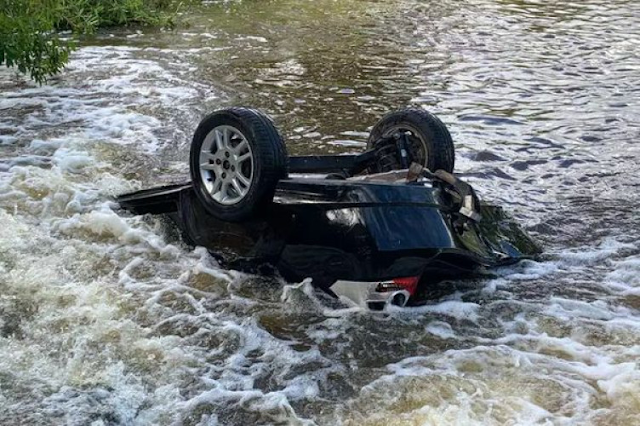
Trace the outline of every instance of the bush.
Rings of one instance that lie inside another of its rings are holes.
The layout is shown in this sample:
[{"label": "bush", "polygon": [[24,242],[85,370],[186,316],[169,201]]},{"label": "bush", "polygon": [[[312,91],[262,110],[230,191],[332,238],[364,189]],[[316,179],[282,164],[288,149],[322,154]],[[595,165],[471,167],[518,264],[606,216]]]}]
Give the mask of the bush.
[{"label": "bush", "polygon": [[17,67],[20,72],[30,74],[36,81],[41,82],[48,76],[59,72],[67,61],[71,46],[61,41],[54,32],[56,20],[56,2],[44,0],[0,0],[0,64],[5,64],[9,67]]},{"label": "bush", "polygon": [[56,27],[60,29],[69,29],[83,33],[92,33],[96,28],[103,27],[120,26],[132,24],[162,26],[172,24],[171,19],[166,12],[172,5],[173,0],[59,0],[61,6]]},{"label": "bush", "polygon": [[99,27],[120,26],[132,24],[163,26],[172,24],[171,16],[165,12],[173,6],[173,0],[0,0],[0,63],[10,67],[16,67],[21,72],[27,74],[41,84],[48,77],[60,72],[68,60],[70,51],[75,47],[71,42],[60,38],[57,31],[62,30],[71,30],[79,34],[93,33]]}]

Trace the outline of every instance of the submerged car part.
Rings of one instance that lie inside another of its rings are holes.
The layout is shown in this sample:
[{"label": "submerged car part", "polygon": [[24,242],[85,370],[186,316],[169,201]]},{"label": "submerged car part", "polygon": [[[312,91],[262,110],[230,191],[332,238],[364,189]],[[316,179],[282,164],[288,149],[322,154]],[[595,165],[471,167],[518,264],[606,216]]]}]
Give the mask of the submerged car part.
[{"label": "submerged car part", "polygon": [[[218,196],[222,184],[215,184],[218,179],[240,161],[230,162],[225,169],[226,153],[242,158],[255,135],[236,122],[231,126],[223,120],[210,124],[204,137],[194,138],[196,145],[192,150],[192,175],[201,181],[140,191],[118,197],[120,206],[136,214],[168,214],[179,227],[188,243],[206,247],[225,267],[259,273],[264,265],[273,265],[287,281],[298,282],[310,276],[314,285],[331,293],[334,285],[375,284],[366,302],[371,308],[388,303],[404,305],[412,301],[418,289],[444,279],[457,278],[471,273],[481,266],[492,267],[512,263],[540,252],[539,248],[500,208],[482,204],[472,188],[446,170],[432,171],[415,161],[409,169],[370,174],[368,170],[389,163],[376,148],[357,155],[289,157],[289,176],[282,176],[280,168],[271,168],[269,179],[280,176],[273,184],[259,186],[256,176],[266,176],[258,168],[263,162],[253,155],[251,165],[256,167],[250,176],[248,169],[241,173],[244,178],[253,177],[249,185],[234,191],[232,182],[225,196]],[[416,159],[416,152],[401,152],[408,145],[397,138],[397,167],[406,153],[410,159]],[[292,173],[333,173],[329,179],[294,177]],[[269,129],[261,115],[252,113],[256,129]],[[435,162],[453,166],[446,154]],[[201,177],[210,170],[213,183]],[[252,150],[273,135],[251,145]],[[427,147],[447,146],[446,139],[444,144],[432,143]],[[279,140],[273,136],[272,143],[279,145]]]}]

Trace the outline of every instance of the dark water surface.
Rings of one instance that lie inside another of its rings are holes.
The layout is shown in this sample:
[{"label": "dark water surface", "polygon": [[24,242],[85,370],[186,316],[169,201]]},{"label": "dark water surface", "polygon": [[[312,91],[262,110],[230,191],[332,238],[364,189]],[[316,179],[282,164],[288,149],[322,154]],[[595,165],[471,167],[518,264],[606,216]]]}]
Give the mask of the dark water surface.
[{"label": "dark water surface", "polygon": [[[65,72],[42,88],[0,71],[0,424],[138,425],[157,424],[436,424],[640,424],[640,166],[640,3],[629,1],[546,2],[542,1],[250,1],[208,2],[182,17],[187,24],[172,32],[130,30],[85,40]],[[203,250],[184,247],[159,218],[127,216],[112,210],[111,195],[184,178],[191,134],[202,115],[227,105],[256,105],[272,115],[284,134],[290,153],[355,152],[364,146],[368,129],[384,112],[410,104],[426,108],[442,117],[453,135],[457,151],[456,167],[485,198],[505,206],[545,245],[545,259],[487,273],[487,278],[455,283],[455,292],[429,305],[377,315],[315,295],[308,283],[292,285],[220,269]]]}]

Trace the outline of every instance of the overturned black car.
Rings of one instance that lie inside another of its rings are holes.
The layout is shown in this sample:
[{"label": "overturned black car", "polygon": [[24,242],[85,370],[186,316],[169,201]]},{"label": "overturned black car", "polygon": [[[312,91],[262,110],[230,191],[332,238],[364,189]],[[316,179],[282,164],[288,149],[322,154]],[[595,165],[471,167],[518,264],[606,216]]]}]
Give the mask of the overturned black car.
[{"label": "overturned black car", "polygon": [[201,121],[194,135],[190,155],[191,182],[144,190],[120,196],[116,199],[121,207],[135,214],[166,214],[176,222],[188,244],[206,247],[227,268],[256,272],[269,265],[292,283],[311,277],[314,286],[334,295],[332,289],[356,286],[365,288],[366,302],[371,309],[381,309],[388,303],[402,306],[417,302],[420,291],[442,280],[466,276],[479,268],[510,264],[539,253],[540,249],[500,208],[481,203],[472,187],[453,175],[454,147],[449,131],[438,118],[424,110],[411,108],[386,114],[371,130],[366,152],[355,155],[316,156],[288,156],[284,142],[270,118],[255,109],[229,108],[212,113]]}]

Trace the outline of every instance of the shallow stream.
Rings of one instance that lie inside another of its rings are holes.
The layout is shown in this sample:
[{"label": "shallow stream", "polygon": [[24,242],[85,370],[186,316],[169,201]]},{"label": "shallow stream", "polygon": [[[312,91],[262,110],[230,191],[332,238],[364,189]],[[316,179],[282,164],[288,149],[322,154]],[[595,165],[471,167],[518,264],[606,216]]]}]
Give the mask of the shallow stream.
[{"label": "shallow stream", "polygon": [[[398,425],[443,424],[640,424],[640,17],[640,2],[622,0],[571,2],[496,0],[441,1],[292,0],[207,2],[182,17],[183,24],[175,31],[130,30],[101,33],[82,42],[64,73],[40,87],[0,68],[0,425],[293,424]],[[453,283],[452,293],[420,308],[394,309],[382,315],[332,301],[312,291],[309,283],[291,284],[220,269],[204,250],[185,247],[161,218],[131,216],[114,210],[113,196],[130,190],[182,180],[188,175],[187,157],[192,131],[206,112],[228,105],[251,105],[268,111],[281,129],[291,154],[354,152],[364,147],[368,129],[384,112],[407,105],[423,106],[447,123],[457,148],[456,170],[474,185],[483,198],[504,206],[545,246],[544,258],[485,273],[485,277]]]}]

